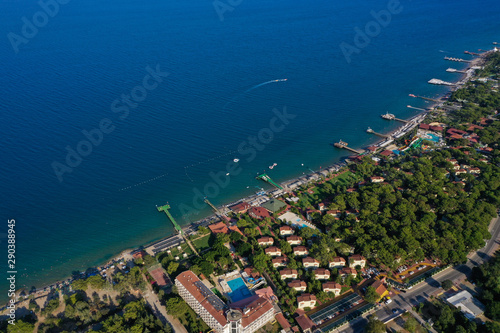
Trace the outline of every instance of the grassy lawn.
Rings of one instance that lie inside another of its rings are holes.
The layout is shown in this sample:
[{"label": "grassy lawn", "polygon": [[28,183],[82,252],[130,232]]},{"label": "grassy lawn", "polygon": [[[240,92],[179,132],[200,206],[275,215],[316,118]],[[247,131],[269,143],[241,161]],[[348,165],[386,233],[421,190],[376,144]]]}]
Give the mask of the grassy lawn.
[{"label": "grassy lawn", "polygon": [[187,243],[183,242],[185,243],[180,244],[180,245],[182,249],[180,250],[177,249],[177,247],[171,249],[171,256],[173,257],[178,256],[181,258],[183,258],[182,254],[185,253],[189,256],[193,254],[193,252]]},{"label": "grassy lawn", "polygon": [[218,289],[216,288],[212,288],[214,289],[211,289],[214,294],[220,298],[222,298],[222,296]]},{"label": "grassy lawn", "polygon": [[208,248],[209,248],[209,242],[210,234],[207,234],[207,235],[194,241],[192,241],[193,246],[195,247],[198,252],[199,252]]},{"label": "grassy lawn", "polygon": [[333,184],[337,183],[335,182],[346,183],[352,179],[357,180],[357,177],[350,171],[348,171],[338,176],[331,180],[329,181]]}]

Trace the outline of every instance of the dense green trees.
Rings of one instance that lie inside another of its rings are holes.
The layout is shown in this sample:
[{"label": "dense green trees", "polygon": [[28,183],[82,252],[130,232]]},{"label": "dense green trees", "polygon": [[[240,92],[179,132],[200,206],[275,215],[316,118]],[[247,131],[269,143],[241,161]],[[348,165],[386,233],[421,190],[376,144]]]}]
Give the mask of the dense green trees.
[{"label": "dense green trees", "polygon": [[441,287],[446,290],[450,289],[453,285],[452,281],[450,280],[445,280],[441,283]]},{"label": "dense green trees", "polygon": [[368,318],[368,322],[365,328],[365,333],[385,333],[386,331],[386,327],[382,322],[372,315]]},{"label": "dense green trees", "polygon": [[179,319],[180,321],[186,328],[190,333],[206,332],[210,330],[208,326],[201,320],[182,298],[175,296],[170,296],[166,302],[166,308],[168,313],[173,316]]},{"label": "dense green trees", "polygon": [[[384,175],[387,184],[375,184],[369,183],[346,195],[340,192],[333,200],[336,206],[338,201],[348,209],[360,209],[359,215],[343,215],[338,220],[330,215],[323,216],[318,225],[329,231],[328,236],[332,238],[341,238],[344,242],[354,245],[357,252],[367,257],[370,261],[393,268],[397,265],[394,261],[395,258],[418,261],[426,257],[437,257],[448,263],[459,263],[464,261],[468,252],[484,246],[484,239],[490,238],[487,227],[491,219],[495,214],[495,205],[500,197],[500,189],[499,167],[492,165],[477,164],[478,155],[473,151],[466,156],[462,151],[434,151],[421,155],[407,156],[376,166],[368,160],[364,160],[362,169],[368,178],[367,170],[372,170],[373,175]],[[471,177],[465,187],[444,176],[446,169],[450,166],[446,159],[452,157],[459,159],[460,163],[479,166],[483,172],[479,178]],[[319,243],[312,246],[322,248],[314,253],[320,261],[326,261],[333,249]],[[319,196],[318,202],[326,199]],[[373,164],[371,168],[366,167],[369,163]]]},{"label": "dense green trees", "polygon": [[380,297],[373,286],[368,286],[364,297],[367,302],[371,303],[375,303]]},{"label": "dense green trees", "polygon": [[407,319],[406,320],[404,325],[404,329],[409,331],[410,333],[414,333],[416,330],[418,326],[418,323],[416,319],[412,316]]},{"label": "dense green trees", "polygon": [[497,251],[497,256],[493,257],[490,262],[486,263],[479,267],[474,268],[472,278],[477,284],[482,289],[479,297],[486,307],[485,315],[491,319],[500,322],[500,259]]}]

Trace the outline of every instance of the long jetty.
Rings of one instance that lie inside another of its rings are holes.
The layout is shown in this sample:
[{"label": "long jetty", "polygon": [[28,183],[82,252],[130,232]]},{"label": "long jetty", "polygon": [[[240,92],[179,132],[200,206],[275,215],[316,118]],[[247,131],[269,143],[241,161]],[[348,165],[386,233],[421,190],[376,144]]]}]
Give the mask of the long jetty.
[{"label": "long jetty", "polygon": [[387,135],[376,132],[372,129],[369,126],[368,129],[365,131],[368,133],[376,135],[380,137],[387,138],[391,137],[389,136],[391,135]]},{"label": "long jetty", "polygon": [[228,220],[228,217],[223,213],[215,206],[207,199],[209,198],[205,198],[204,201],[206,203],[213,209],[215,213],[220,219],[224,220]]},{"label": "long jetty", "polygon": [[185,241],[194,253],[198,256],[199,256],[199,254],[190,241],[185,235],[182,229],[178,223],[176,221],[169,211],[170,207],[171,208],[169,204],[165,204],[167,205],[160,206],[156,206],[158,211],[161,212],[163,211],[167,216],[179,234],[183,237]]},{"label": "long jetty", "polygon": [[259,175],[255,178],[258,179],[262,180],[266,182],[267,182],[272,185],[279,189],[283,189],[283,187],[273,181],[266,173],[263,173]]},{"label": "long jetty", "polygon": [[461,62],[470,63],[471,61],[460,58],[457,58],[445,56],[444,59],[445,60],[457,62]]},{"label": "long jetty", "polygon": [[467,72],[468,71],[453,69],[455,68],[449,68],[445,71],[451,73],[455,73],[466,74]]},{"label": "long jetty", "polygon": [[421,111],[428,111],[426,109],[414,107],[410,105],[407,105],[407,108],[415,109]]},{"label": "long jetty", "polygon": [[418,98],[428,101],[436,102],[437,103],[441,101],[437,99],[434,99],[422,96],[412,94],[408,95],[411,97]]},{"label": "long jetty", "polygon": [[405,123],[408,123],[408,121],[401,119],[395,117],[395,116],[391,114],[387,114],[385,115],[381,115],[382,118],[386,120],[394,120]]},{"label": "long jetty", "polygon": [[341,140],[337,143],[334,143],[334,146],[341,149],[346,149],[354,153],[358,154],[362,154],[363,152],[356,150],[352,148],[348,147],[348,143]]}]

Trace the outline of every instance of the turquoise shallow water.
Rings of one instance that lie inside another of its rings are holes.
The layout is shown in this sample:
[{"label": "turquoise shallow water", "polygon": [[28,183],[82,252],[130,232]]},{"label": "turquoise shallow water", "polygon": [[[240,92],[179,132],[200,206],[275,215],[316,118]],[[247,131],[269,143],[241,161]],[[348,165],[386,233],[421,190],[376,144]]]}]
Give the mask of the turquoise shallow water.
[{"label": "turquoise shallow water", "polygon": [[[30,19],[41,10],[37,1],[0,2],[0,30],[4,32],[0,56],[2,158],[0,177],[2,188],[1,212],[4,220],[16,218],[18,285],[38,286],[66,276],[73,271],[97,264],[119,252],[169,235],[172,229],[165,216],[156,211],[155,205],[170,203],[175,217],[183,224],[210,214],[210,208],[200,205],[200,194],[208,190],[213,204],[222,204],[253,193],[256,186],[263,186],[253,177],[265,168],[275,180],[282,181],[309,171],[300,164],[314,169],[336,162],[343,154],[329,145],[341,138],[355,148],[377,140],[363,132],[369,126],[379,133],[394,129],[398,124],[382,121],[379,116],[387,111],[404,118],[417,114],[407,104],[422,107],[427,103],[407,97],[410,92],[434,97],[446,89],[428,85],[428,79],[456,80],[457,75],[444,72],[447,67],[463,68],[463,64],[449,63],[442,59],[445,55],[467,57],[462,51],[489,48],[499,39],[500,6],[497,1],[487,0],[480,6],[471,6],[469,1],[401,1],[402,10],[347,63],[339,46],[343,42],[354,45],[355,27],[363,28],[374,19],[370,13],[388,8],[386,1],[318,1],[311,4],[298,1],[243,1],[220,20],[210,1],[195,0],[188,3],[154,0],[146,4],[127,0],[102,3],[96,1],[72,2],[60,6],[59,12],[15,53],[7,37],[8,32],[22,34],[23,17]],[[97,128],[108,118],[114,131],[105,134],[91,152],[59,182],[51,166],[53,162],[64,163],[68,148],[75,149],[86,137],[82,132]],[[147,66],[154,68],[170,73],[124,116],[123,103],[112,103],[133,91],[139,97]],[[240,158],[238,173],[232,171],[227,185],[217,191],[206,184],[215,183],[210,173],[225,175],[228,161]],[[265,128],[271,128],[275,108],[296,116],[271,138]],[[260,133],[266,143],[255,149],[255,158],[249,147],[251,137]],[[287,78],[281,81],[250,89],[267,81]],[[193,214],[183,217],[181,207]],[[273,163],[279,163],[271,172],[267,167]],[[0,282],[1,290],[8,288],[6,282]]]}]

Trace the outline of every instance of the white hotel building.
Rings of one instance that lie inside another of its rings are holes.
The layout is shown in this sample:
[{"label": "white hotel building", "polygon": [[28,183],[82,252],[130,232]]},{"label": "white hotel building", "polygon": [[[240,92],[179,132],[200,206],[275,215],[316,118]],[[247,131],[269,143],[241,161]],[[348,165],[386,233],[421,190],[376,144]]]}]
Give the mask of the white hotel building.
[{"label": "white hotel building", "polygon": [[253,333],[270,321],[274,319],[275,314],[273,305],[266,299],[257,295],[232,303],[228,306],[207,287],[198,278],[192,271],[186,271],[177,276],[175,283],[178,289],[179,294],[188,304],[205,322],[208,326],[218,333]]}]

